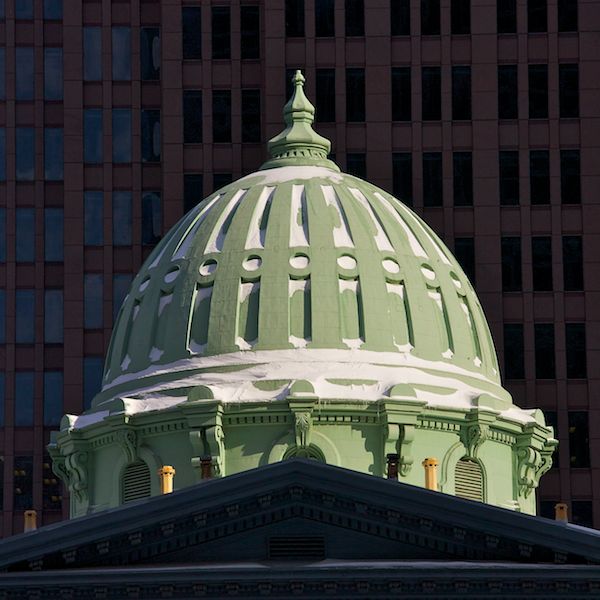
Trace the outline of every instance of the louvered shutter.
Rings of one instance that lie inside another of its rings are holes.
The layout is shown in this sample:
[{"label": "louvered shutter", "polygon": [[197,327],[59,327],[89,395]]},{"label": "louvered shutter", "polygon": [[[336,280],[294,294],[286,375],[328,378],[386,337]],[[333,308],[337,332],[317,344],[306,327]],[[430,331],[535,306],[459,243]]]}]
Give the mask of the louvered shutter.
[{"label": "louvered shutter", "polygon": [[125,468],[122,478],[122,495],[123,503],[129,502],[143,498],[150,497],[151,493],[151,488],[150,471],[147,465],[142,461],[136,461]]},{"label": "louvered shutter", "polygon": [[455,495],[464,498],[483,502],[483,475],[481,467],[476,461],[462,459],[456,464],[455,477]]}]

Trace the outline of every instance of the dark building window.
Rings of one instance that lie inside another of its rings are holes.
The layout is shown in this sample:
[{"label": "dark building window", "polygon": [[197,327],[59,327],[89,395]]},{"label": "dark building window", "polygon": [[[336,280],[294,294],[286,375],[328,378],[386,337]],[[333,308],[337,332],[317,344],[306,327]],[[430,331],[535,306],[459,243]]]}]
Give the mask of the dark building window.
[{"label": "dark building window", "polygon": [[83,77],[85,81],[99,81],[102,77],[102,46],[101,27],[83,27]]},{"label": "dark building window", "polygon": [[501,252],[502,292],[508,292],[521,291],[522,287],[522,269],[521,246],[521,237],[501,237]]},{"label": "dark building window", "polygon": [[64,243],[63,223],[64,221],[63,214],[64,212],[62,208],[44,208],[44,257],[46,262],[62,262],[64,255],[63,247]]},{"label": "dark building window", "polygon": [[16,19],[31,20],[33,19],[34,14],[33,4],[34,6],[34,0],[15,0],[15,5],[14,10]]},{"label": "dark building window", "polygon": [[103,325],[103,274],[88,273],[84,275],[84,329],[100,329]]},{"label": "dark building window", "polygon": [[470,8],[471,0],[451,0],[451,34],[470,34],[470,29],[471,21]]},{"label": "dark building window", "polygon": [[554,325],[549,322],[544,324],[534,324],[534,331],[535,361],[536,379],[553,379],[555,376],[555,352],[554,329]]},{"label": "dark building window", "polygon": [[183,95],[183,105],[184,121],[183,125],[184,131],[184,143],[202,143],[202,91],[196,90],[184,90]]},{"label": "dark building window", "polygon": [[476,279],[474,238],[470,237],[462,237],[454,239],[454,254],[459,263],[472,285],[475,285]]},{"label": "dark building window", "polygon": [[586,343],[585,323],[567,323],[565,326],[566,366],[567,378],[572,379],[583,379],[587,377]]},{"label": "dark building window", "polygon": [[498,68],[498,111],[499,119],[514,119],[518,118],[518,88],[517,65],[500,65]]},{"label": "dark building window", "polygon": [[14,501],[13,508],[16,510],[27,510],[32,508],[33,504],[33,457],[29,456],[15,456],[13,473],[14,481],[13,485],[14,495]]},{"label": "dark building window", "polygon": [[6,262],[6,208],[0,206],[0,263]]},{"label": "dark building window", "polygon": [[15,80],[15,90],[16,100],[23,100],[21,101],[33,100],[34,94],[34,49],[31,47],[16,47],[15,52],[16,67]]},{"label": "dark building window", "polygon": [[499,34],[516,33],[517,27],[517,19],[516,0],[497,0],[497,31]]},{"label": "dark building window", "polygon": [[44,342],[47,344],[63,344],[63,324],[64,320],[63,301],[64,299],[63,290],[59,289],[46,289],[44,296]]},{"label": "dark building window", "polygon": [[561,181],[561,200],[563,204],[576,204],[581,202],[580,160],[580,150],[560,150]]},{"label": "dark building window", "polygon": [[215,90],[212,92],[213,116],[213,142],[218,143],[222,143],[231,142],[231,90]]},{"label": "dark building window", "polygon": [[221,188],[231,183],[232,181],[232,173],[213,173],[213,189],[216,190]]},{"label": "dark building window", "polygon": [[411,68],[407,66],[405,67],[392,67],[392,121],[411,121]]},{"label": "dark building window", "polygon": [[112,79],[118,81],[127,81],[131,80],[131,27],[113,27],[112,32]]},{"label": "dark building window", "polygon": [[519,205],[519,155],[518,151],[499,151],[499,183],[500,205]]},{"label": "dark building window", "polygon": [[549,162],[549,152],[546,150],[530,151],[530,196],[531,204],[548,204],[550,201],[550,185]]},{"label": "dark building window", "polygon": [[532,237],[532,256],[533,288],[534,291],[551,291],[553,287],[552,266],[552,261],[551,238],[544,235],[544,237]]},{"label": "dark building window", "polygon": [[83,374],[84,410],[90,408],[93,397],[100,391],[102,382],[103,360],[101,357],[84,357],[83,362]]},{"label": "dark building window", "polygon": [[241,31],[241,59],[258,59],[260,56],[260,26],[259,7],[252,5],[243,5],[240,9]]},{"label": "dark building window", "polygon": [[15,242],[16,248],[16,263],[29,262],[34,262],[35,258],[35,210],[32,208],[16,208],[16,238]]},{"label": "dark building window", "polygon": [[335,122],[336,114],[335,75],[335,69],[316,69],[316,118],[318,122]]},{"label": "dark building window", "polygon": [[583,257],[582,238],[579,236],[563,236],[562,241],[563,267],[564,287],[565,291],[579,291],[584,289],[583,270]]},{"label": "dark building window", "polygon": [[576,32],[578,29],[578,0],[558,0],[558,32]]},{"label": "dark building window", "polygon": [[143,27],[140,31],[140,56],[141,76],[142,80],[149,81],[160,79],[160,62],[161,58],[160,49],[160,31],[158,27]]},{"label": "dark building window", "polygon": [[35,290],[31,289],[16,289],[15,296],[16,301],[15,306],[16,310],[15,331],[15,340],[17,344],[33,344],[35,341]]},{"label": "dark building window", "polygon": [[183,59],[197,59],[201,58],[201,49],[202,45],[201,30],[201,7],[182,7],[182,29],[183,51]]},{"label": "dark building window", "polygon": [[55,426],[59,424],[63,414],[63,371],[46,371],[44,374],[44,426]]},{"label": "dark building window", "polygon": [[62,20],[62,0],[44,0],[44,20]]},{"label": "dark building window", "polygon": [[423,155],[423,198],[424,206],[428,207],[439,206],[443,206],[443,181],[442,156],[442,152],[425,152]]},{"label": "dark building window", "polygon": [[241,94],[242,108],[242,142],[251,143],[256,143],[261,141],[261,107],[260,90],[242,90]]},{"label": "dark building window", "polygon": [[393,153],[392,157],[393,177],[393,195],[407,205],[412,206],[413,202],[413,188],[412,165],[412,154],[408,152],[404,153]]},{"label": "dark building window", "polygon": [[161,158],[161,131],[160,110],[156,109],[143,109],[141,112],[141,154],[143,162],[159,162]]},{"label": "dark building window", "polygon": [[[558,432],[558,417],[556,411],[543,410],[546,421],[546,425],[553,427],[554,438],[558,440],[559,439]],[[559,468],[559,462],[560,452],[555,448],[552,458],[552,468]],[[554,507],[552,507],[552,518],[554,518]]]},{"label": "dark building window", "polygon": [[162,229],[162,216],[160,192],[144,192],[142,199],[142,244],[147,245],[153,245],[160,241]]},{"label": "dark building window", "polygon": [[577,64],[559,64],[559,96],[560,118],[575,118],[579,116],[579,68]]},{"label": "dark building window", "polygon": [[231,48],[230,33],[231,29],[230,6],[213,6],[211,10],[212,12],[212,59],[229,59],[231,54]]},{"label": "dark building window", "polygon": [[588,468],[590,465],[589,436],[588,413],[583,411],[568,411],[570,463],[571,468]]},{"label": "dark building window", "polygon": [[6,49],[2,46],[0,49],[0,99],[4,100],[6,97],[6,79],[5,75],[6,71]]},{"label": "dark building window", "polygon": [[391,24],[391,36],[406,36],[410,35],[410,0],[390,0]]},{"label": "dark building window", "polygon": [[130,163],[132,159],[132,113],[131,109],[126,109],[121,108],[112,110],[112,159],[113,163]]},{"label": "dark building window", "polygon": [[[571,522],[576,525],[589,528],[593,527],[593,503],[589,500],[572,500],[571,505]],[[576,2],[576,0],[571,1]]]},{"label": "dark building window", "polygon": [[62,100],[63,96],[63,52],[62,48],[47,48],[44,48],[44,99],[49,101],[56,100]]},{"label": "dark building window", "polygon": [[547,32],[547,0],[527,0],[528,30],[529,33],[542,32]]},{"label": "dark building window", "polygon": [[15,372],[15,426],[29,426],[33,425],[34,391],[34,373],[30,371]]},{"label": "dark building window", "polygon": [[548,66],[540,64],[529,65],[528,73],[529,87],[529,118],[548,118]]},{"label": "dark building window", "polygon": [[103,243],[103,203],[104,203],[102,191],[86,191],[84,194],[84,243],[87,246],[101,246]]},{"label": "dark building window", "polygon": [[333,37],[335,34],[335,10],[334,12],[335,4],[334,0],[315,0],[315,33],[316,37]]},{"label": "dark building window", "polygon": [[505,379],[524,379],[525,375],[524,362],[524,344],[523,325],[519,323],[508,323],[504,325],[504,371]]},{"label": "dark building window", "polygon": [[0,181],[6,181],[6,128],[0,128]]},{"label": "dark building window", "polygon": [[363,153],[348,153],[346,159],[346,168],[348,173],[362,179],[366,179],[366,155]]},{"label": "dark building window", "polygon": [[128,293],[131,286],[132,278],[131,274],[118,273],[113,275],[113,322],[115,322],[124,301]]},{"label": "dark building window", "polygon": [[129,246],[132,242],[132,200],[130,191],[115,191],[113,194],[113,212],[112,219],[113,245],[118,246]]},{"label": "dark building window", "polygon": [[101,163],[103,159],[103,128],[102,109],[84,109],[84,163]]},{"label": "dark building window", "polygon": [[34,179],[35,165],[35,136],[34,129],[30,127],[17,127],[15,131],[16,143],[16,181],[30,181]]},{"label": "dark building window", "polygon": [[364,0],[345,0],[345,32],[347,37],[360,36],[364,36]]},{"label": "dark building window", "polygon": [[455,120],[471,120],[471,66],[454,66],[452,70],[452,118]]},{"label": "dark building window", "polygon": [[52,469],[52,461],[48,455],[44,455],[43,465],[42,480],[43,485],[42,490],[42,504],[44,510],[61,510],[62,504],[61,482],[53,472]]},{"label": "dark building window", "polygon": [[453,152],[453,188],[454,202],[455,206],[473,206],[473,183],[472,156],[472,152]]},{"label": "dark building window", "polygon": [[440,67],[422,67],[422,120],[441,120],[441,71]]},{"label": "dark building window", "polygon": [[348,68],[346,71],[346,120],[349,122],[361,122],[365,121],[365,71],[361,68]]},{"label": "dark building window", "polygon": [[440,0],[421,0],[421,35],[440,35]]},{"label": "dark building window", "polygon": [[184,213],[188,212],[198,204],[203,198],[203,174],[184,174]]},{"label": "dark building window", "polygon": [[287,37],[300,37],[304,36],[305,32],[304,5],[304,0],[285,0],[285,29]]},{"label": "dark building window", "polygon": [[63,146],[63,128],[44,128],[44,179],[47,181],[62,181],[64,169]]},{"label": "dark building window", "polygon": [[[6,342],[6,290],[0,288],[0,343],[3,344]],[[0,382],[0,394],[3,394],[4,389],[3,386],[3,378]],[[0,425],[2,422],[2,415],[3,415],[1,407],[0,408]],[[0,404],[4,405],[3,404],[3,397],[2,395]]]}]

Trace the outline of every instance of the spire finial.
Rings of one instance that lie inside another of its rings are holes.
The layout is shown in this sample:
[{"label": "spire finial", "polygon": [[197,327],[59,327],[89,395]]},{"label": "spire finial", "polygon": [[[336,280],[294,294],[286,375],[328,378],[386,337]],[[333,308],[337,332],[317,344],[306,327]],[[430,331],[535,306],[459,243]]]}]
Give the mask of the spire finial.
[{"label": "spire finial", "polygon": [[315,109],[304,93],[305,78],[300,70],[296,70],[292,78],[294,88],[292,96],[283,109],[283,114],[286,127],[282,132],[269,141],[268,147],[271,158],[260,168],[264,169],[285,166],[295,166],[306,165],[323,166],[338,171],[337,165],[327,158],[331,145],[330,141],[316,133],[311,126],[314,121]]}]

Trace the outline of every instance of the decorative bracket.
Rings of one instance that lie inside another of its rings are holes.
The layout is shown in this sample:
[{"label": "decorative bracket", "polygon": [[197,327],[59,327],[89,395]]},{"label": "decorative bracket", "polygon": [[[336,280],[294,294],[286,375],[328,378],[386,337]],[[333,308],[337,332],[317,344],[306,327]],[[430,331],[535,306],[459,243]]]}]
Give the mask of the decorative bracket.
[{"label": "decorative bracket", "polygon": [[136,461],[138,456],[137,445],[137,435],[134,429],[122,429],[117,432],[116,438],[124,453],[128,464]]},{"label": "decorative bracket", "polygon": [[497,414],[480,409],[477,410],[468,415],[466,420],[462,426],[460,436],[468,457],[475,460],[481,447],[491,436],[490,425],[496,420]]},{"label": "decorative bracket", "polygon": [[525,426],[524,432],[520,437],[516,450],[518,466],[518,474],[519,494],[527,498],[536,487],[538,487],[540,478],[552,467],[552,455],[557,445],[556,441],[548,436],[547,429],[536,423]]},{"label": "decorative bracket", "polygon": [[65,457],[64,467],[68,475],[69,489],[79,503],[84,504],[88,502],[88,471],[87,467],[88,455],[87,451],[76,450]]}]

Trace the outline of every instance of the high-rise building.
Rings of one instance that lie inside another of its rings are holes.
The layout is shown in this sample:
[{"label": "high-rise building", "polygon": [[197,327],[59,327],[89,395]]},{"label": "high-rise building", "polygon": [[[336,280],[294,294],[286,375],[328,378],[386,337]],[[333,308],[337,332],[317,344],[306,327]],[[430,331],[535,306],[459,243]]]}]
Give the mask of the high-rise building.
[{"label": "high-rise building", "polygon": [[560,445],[554,468],[544,477],[539,495],[542,515],[558,500],[569,502],[574,522],[600,526],[600,464],[600,410],[593,406],[600,380],[595,342],[599,327],[598,234],[600,89],[597,41],[600,28],[600,4],[573,0],[421,0],[393,0],[379,3],[345,0],[199,2],[195,0],[82,0],[0,0],[0,357],[2,536],[22,530],[22,511],[31,507],[41,513],[40,524],[56,521],[69,514],[44,448],[63,413],[80,413],[99,389],[103,363],[114,321],[132,278],[156,242],[183,214],[213,190],[257,168],[265,157],[265,142],[280,130],[281,108],[296,67],[306,72],[308,93],[317,102],[317,130],[332,141],[335,160],[345,169],[390,191],[420,212],[454,251],[477,290],[498,346],[505,385],[522,408],[540,406],[555,426]]}]

